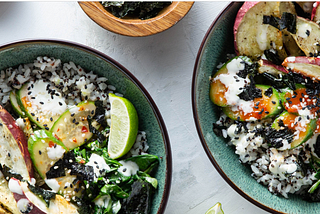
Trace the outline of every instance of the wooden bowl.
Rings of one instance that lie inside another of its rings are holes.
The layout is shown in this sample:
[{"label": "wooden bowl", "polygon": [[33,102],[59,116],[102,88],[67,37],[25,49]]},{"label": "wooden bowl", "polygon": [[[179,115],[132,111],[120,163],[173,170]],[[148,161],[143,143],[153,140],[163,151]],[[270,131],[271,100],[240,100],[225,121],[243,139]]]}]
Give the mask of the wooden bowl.
[{"label": "wooden bowl", "polygon": [[79,4],[85,13],[94,21],[102,27],[108,30],[118,34],[135,37],[149,36],[154,34],[159,33],[171,27],[184,17],[188,12],[191,8],[194,2],[172,2],[172,4],[164,8],[156,17],[149,19],[145,20],[135,19],[121,19],[116,17],[106,10],[100,2],[79,2]]}]

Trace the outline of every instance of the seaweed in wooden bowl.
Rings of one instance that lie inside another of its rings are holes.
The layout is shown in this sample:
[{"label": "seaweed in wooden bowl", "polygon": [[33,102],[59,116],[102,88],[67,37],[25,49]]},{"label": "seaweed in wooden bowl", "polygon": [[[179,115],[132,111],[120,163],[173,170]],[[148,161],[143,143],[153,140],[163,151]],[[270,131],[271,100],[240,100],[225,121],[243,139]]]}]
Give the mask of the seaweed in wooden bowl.
[{"label": "seaweed in wooden bowl", "polygon": [[115,16],[100,3],[102,2],[79,2],[79,4],[86,14],[94,21],[102,27],[106,29],[115,33],[128,36],[137,37],[147,36],[159,33],[170,28],[183,18],[188,12],[191,8],[194,2],[173,2],[162,9],[155,17],[143,20],[139,19],[139,17],[134,17],[130,16],[123,18],[119,18]]}]

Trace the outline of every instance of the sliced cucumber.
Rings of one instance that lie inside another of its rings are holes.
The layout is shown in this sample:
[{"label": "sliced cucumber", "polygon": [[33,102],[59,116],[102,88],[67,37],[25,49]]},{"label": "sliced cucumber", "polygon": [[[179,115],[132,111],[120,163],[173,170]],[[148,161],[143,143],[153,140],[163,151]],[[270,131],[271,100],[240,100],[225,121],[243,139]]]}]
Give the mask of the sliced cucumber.
[{"label": "sliced cucumber", "polygon": [[[251,61],[248,57],[242,56],[237,56],[232,59],[223,65],[215,74],[212,78],[210,85],[210,93],[209,91],[211,101],[217,105],[223,107],[228,106],[227,96],[225,94],[230,86],[234,84],[233,80],[234,81],[236,81],[235,76],[239,78],[240,79],[244,79],[239,77],[236,74],[239,72],[237,64],[241,63],[239,64],[251,63]],[[219,78],[220,75],[227,75],[229,80],[230,85],[226,85],[221,82]],[[231,70],[228,70],[228,66],[229,68]],[[239,61],[237,60],[242,59]]]},{"label": "sliced cucumber", "polygon": [[[70,175],[67,171],[65,176],[52,179],[46,179],[46,174],[53,165],[61,158],[62,158],[65,152],[68,152],[68,150],[62,142],[56,139],[52,133],[48,131],[44,130],[38,130],[29,138],[28,145],[28,149],[33,163],[39,174],[44,180],[51,189],[65,196],[69,196],[73,195],[80,196],[80,191],[75,191],[75,189],[79,189],[79,182],[74,183],[77,177],[76,175]],[[65,170],[66,169],[60,169]]]},{"label": "sliced cucumber", "polygon": [[[83,144],[92,137],[92,133],[89,129],[89,125],[87,119],[88,116],[94,116],[96,108],[94,102],[88,101],[84,101],[80,103],[75,107],[70,109],[63,113],[59,118],[54,124],[51,130],[56,136],[57,138],[61,140],[66,147],[71,150],[72,149],[82,145]],[[99,128],[101,126],[93,121],[92,125],[96,128]]]},{"label": "sliced cucumber", "polygon": [[278,114],[282,111],[282,107],[280,103],[280,98],[279,94],[273,87],[265,85],[256,85],[256,89],[257,88],[262,90],[262,98],[256,98],[252,101],[246,101],[248,105],[252,106],[252,111],[248,113],[246,113],[242,110],[238,109],[234,109],[234,107],[223,107],[222,109],[225,114],[230,118],[234,120],[247,121],[255,120],[260,119],[264,119],[270,117],[276,116]]},{"label": "sliced cucumber", "polygon": [[293,139],[291,143],[291,148],[295,148],[300,145],[302,144],[312,137],[317,125],[317,118],[311,119],[306,118],[308,117],[304,117],[290,113],[286,111],[284,111],[280,116],[276,118],[272,125],[272,128],[279,130],[284,127],[279,125],[279,123],[283,124],[286,127],[293,133]]},{"label": "sliced cucumber", "polygon": [[15,112],[22,117],[25,117],[26,116],[24,112],[21,109],[19,105],[17,100],[16,91],[11,91],[9,96],[10,100],[10,102]]},{"label": "sliced cucumber", "polygon": [[58,89],[49,83],[40,80],[35,82],[31,82],[24,85],[21,88],[17,93],[17,99],[18,103],[22,110],[30,119],[33,122],[43,129],[49,130],[57,119],[58,119],[61,114],[67,110],[67,106]]},{"label": "sliced cucumber", "polygon": [[314,105],[316,103],[317,99],[314,97],[308,95],[306,91],[306,87],[300,84],[296,84],[296,90],[294,90],[294,91],[289,88],[282,89],[282,93],[281,91],[280,96],[282,103],[282,104],[286,111],[287,111],[294,114],[299,114],[299,110],[304,110],[304,107],[311,106],[309,107],[313,106],[314,107],[310,108],[311,113],[315,113],[319,108]]},{"label": "sliced cucumber", "polygon": [[28,141],[28,148],[32,161],[40,176],[44,179],[46,178],[46,173],[54,163],[63,157],[64,152],[68,151],[68,150],[62,142],[56,139],[52,133],[48,131],[44,130],[36,130],[30,137]]}]

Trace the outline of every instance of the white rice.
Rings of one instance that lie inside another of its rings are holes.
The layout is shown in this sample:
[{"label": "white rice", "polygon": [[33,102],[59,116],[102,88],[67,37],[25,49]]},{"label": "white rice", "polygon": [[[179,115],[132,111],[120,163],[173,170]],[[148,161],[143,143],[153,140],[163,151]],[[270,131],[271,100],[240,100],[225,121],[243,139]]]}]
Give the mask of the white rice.
[{"label": "white rice", "polygon": [[[308,164],[311,158],[312,146],[314,139],[310,139],[309,141],[298,147],[293,149],[288,149],[283,151],[270,147],[262,137],[254,134],[256,129],[262,126],[265,126],[272,121],[265,120],[264,122],[258,121],[250,122],[246,124],[247,130],[236,124],[228,124],[228,128],[226,130],[230,141],[228,145],[235,145],[235,153],[239,155],[239,159],[241,163],[249,165],[252,171],[252,176],[260,183],[267,186],[269,191],[274,194],[279,194],[287,198],[289,193],[292,194],[298,194],[300,190],[311,186],[317,179],[314,172],[307,171],[306,174],[297,162],[301,161],[305,164]],[[216,124],[223,125],[225,121],[227,117],[223,114]],[[300,159],[298,161],[298,155]]]},{"label": "white rice", "polygon": [[[0,104],[6,107],[10,106],[9,94],[13,90],[18,90],[26,83],[30,81],[34,82],[40,79],[52,83],[57,88],[61,90],[61,94],[65,99],[65,101],[69,108],[84,100],[94,101],[101,100],[106,110],[106,120],[110,127],[111,122],[110,117],[110,104],[108,96],[109,93],[113,93],[119,96],[123,97],[123,95],[117,92],[115,86],[108,84],[106,77],[98,77],[93,71],[87,72],[80,66],[75,64],[74,62],[62,63],[60,59],[45,56],[43,57],[37,57],[33,63],[20,65],[15,68],[10,67],[0,71]],[[136,143],[131,150],[132,155],[135,155],[147,153],[148,147],[146,140],[146,132],[139,132],[137,138]]]}]

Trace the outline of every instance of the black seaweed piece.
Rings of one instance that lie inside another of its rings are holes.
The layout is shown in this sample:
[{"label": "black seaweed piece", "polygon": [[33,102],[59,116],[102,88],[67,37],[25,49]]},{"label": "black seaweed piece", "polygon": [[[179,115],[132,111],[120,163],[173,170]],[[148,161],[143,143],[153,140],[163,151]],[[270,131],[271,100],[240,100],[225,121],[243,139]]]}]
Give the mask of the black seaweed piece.
[{"label": "black seaweed piece", "polygon": [[292,142],[294,135],[293,131],[292,131],[286,127],[282,128],[284,129],[276,130],[277,129],[267,127],[264,131],[264,132],[261,133],[267,143],[273,147],[278,148],[282,147],[283,145],[282,141],[285,140],[287,140],[289,144],[290,143]]},{"label": "black seaweed piece", "polygon": [[99,143],[103,143],[106,139],[106,137],[98,130],[93,126],[92,125],[92,120],[93,120],[91,116],[89,115],[87,118],[88,123],[89,127],[89,131],[93,133],[93,134],[97,136],[97,139]]},{"label": "black seaweed piece", "polygon": [[256,88],[255,82],[252,75],[249,76],[250,80],[250,83],[244,87],[242,92],[238,95],[239,98],[246,101],[250,101],[255,99],[256,98],[262,98],[262,90],[258,88]]},{"label": "black seaweed piece", "polygon": [[295,81],[291,72],[287,74],[283,75],[281,76],[283,77],[278,78],[266,72],[262,74],[263,76],[264,77],[271,82],[274,88],[279,89],[284,87],[288,87],[292,90],[296,90]]},{"label": "black seaweed piece", "polygon": [[171,4],[171,2],[124,2],[121,6],[107,5],[109,3],[103,4],[106,8],[110,10],[113,15],[119,18],[122,18],[126,16],[138,17],[138,18],[143,20],[145,19],[149,19],[154,17],[165,7]]},{"label": "black seaweed piece", "polygon": [[283,61],[284,60],[281,60],[277,51],[273,49],[268,49],[270,50],[266,50],[265,49],[264,54],[268,60],[269,61],[277,65],[281,65]]},{"label": "black seaweed piece", "polygon": [[296,15],[287,12],[283,12],[281,18],[275,17],[271,15],[271,16],[264,15],[263,18],[263,24],[268,24],[280,30],[287,29],[290,33],[295,34],[296,34]]},{"label": "black seaweed piece", "polygon": [[278,29],[280,29],[280,18],[277,17],[264,15],[263,18],[263,24],[268,24]]},{"label": "black seaweed piece", "polygon": [[4,164],[2,164],[4,165],[0,164],[0,170],[4,176],[4,177],[8,182],[10,179],[11,178],[15,178],[21,181],[24,178],[21,175],[15,172],[10,168],[8,167]]},{"label": "black seaweed piece", "polygon": [[43,189],[39,187],[34,186],[29,183],[28,182],[28,187],[31,192],[32,192],[40,198],[42,198],[46,203],[47,207],[49,207],[50,200],[55,198],[56,194],[56,193]]},{"label": "black seaweed piece", "polygon": [[288,31],[293,34],[296,34],[296,15],[290,13],[284,12],[283,13],[281,17],[280,26],[280,30],[287,28]]},{"label": "black seaweed piece", "polygon": [[252,74],[253,75],[257,74],[258,64],[256,63],[249,64],[244,61],[240,62],[242,63],[246,66],[245,67],[244,69],[239,71],[237,74],[237,76],[241,77],[242,78],[246,78],[248,74]]},{"label": "black seaweed piece", "polygon": [[63,159],[59,159],[46,173],[46,178],[49,179],[65,176],[66,175],[64,167],[64,163]]},{"label": "black seaweed piece", "polygon": [[272,87],[271,87],[267,89],[264,93],[265,96],[270,97],[273,95],[273,91]]},{"label": "black seaweed piece", "polygon": [[151,207],[151,200],[153,192],[153,188],[150,183],[139,180],[136,180],[132,185],[132,190],[128,198],[123,199],[121,203],[121,210],[120,208],[119,214],[148,214]]},{"label": "black seaweed piece", "polygon": [[94,171],[92,166],[90,166],[78,163],[75,158],[73,150],[69,152],[65,153],[64,157],[55,163],[49,170],[46,174],[47,179],[55,178],[60,177],[65,175],[65,168],[71,170],[70,174],[72,175],[76,175],[78,179],[82,181],[85,180],[91,182],[94,180]]},{"label": "black seaweed piece", "polygon": [[107,123],[105,117],[105,108],[103,106],[103,102],[101,100],[97,100],[96,102],[95,100],[96,111],[95,109],[95,114],[92,119],[96,120],[96,121],[104,127],[107,127]]}]

